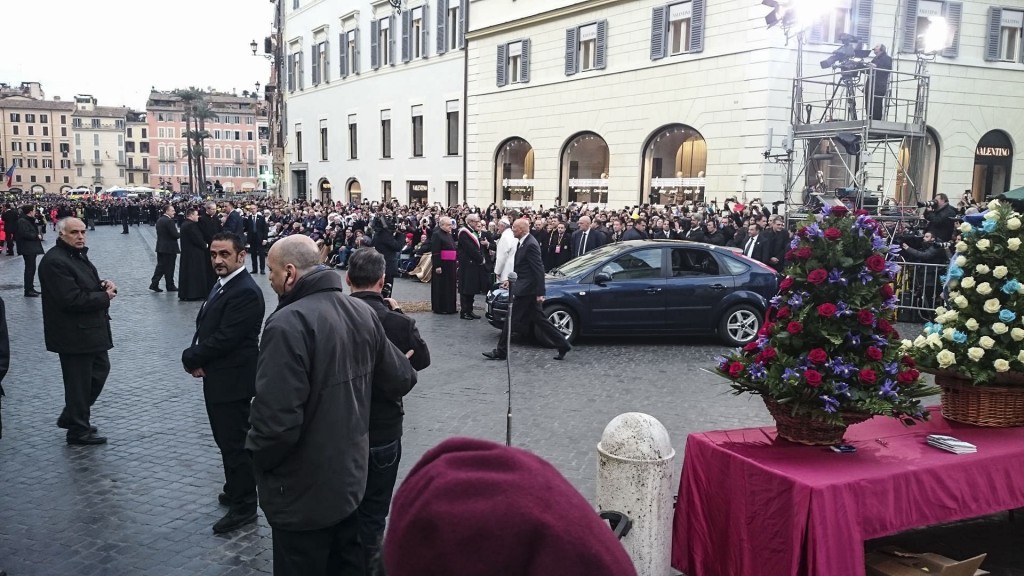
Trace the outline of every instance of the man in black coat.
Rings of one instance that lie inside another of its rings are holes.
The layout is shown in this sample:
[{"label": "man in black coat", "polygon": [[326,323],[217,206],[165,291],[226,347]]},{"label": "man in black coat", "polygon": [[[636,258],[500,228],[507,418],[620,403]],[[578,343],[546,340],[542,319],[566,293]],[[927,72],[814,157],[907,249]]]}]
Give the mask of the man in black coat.
[{"label": "man in black coat", "polygon": [[8,204],[2,214],[0,214],[0,219],[4,223],[6,249],[7,255],[14,255],[15,241],[15,232],[20,215],[19,210],[12,205]]},{"label": "man in black coat", "polygon": [[784,219],[780,216],[775,216],[770,223],[771,229],[762,234],[767,236],[767,246],[761,255],[765,258],[761,261],[779,272],[783,272],[785,265],[785,255],[788,250],[790,241],[789,234],[785,227]]},{"label": "man in black coat", "polygon": [[[217,207],[216,203],[211,201],[205,204],[205,210],[199,215],[198,225],[206,245],[207,250],[212,242],[213,236],[221,232],[222,228],[220,220],[216,217],[217,213]],[[206,282],[206,290],[208,291],[213,285],[217,278],[207,257]]]},{"label": "man in black coat", "polygon": [[205,298],[212,285],[207,283],[207,277],[213,273],[208,244],[204,239],[198,221],[198,213],[196,208],[187,208],[185,212],[185,218],[180,229],[181,257],[177,287],[179,300],[186,301],[197,301]]},{"label": "man in black coat", "polygon": [[36,211],[34,206],[26,205],[21,208],[22,216],[18,219],[14,233],[17,245],[17,251],[24,259],[24,274],[23,278],[24,292],[25,297],[39,297],[40,293],[34,289],[34,284],[37,264],[36,257],[44,253],[42,245],[42,237],[36,223]]},{"label": "man in black coat", "polygon": [[[386,266],[386,272],[385,287],[383,293],[386,298],[392,296],[394,278],[398,272],[398,266],[399,254],[404,246],[404,235],[396,228],[386,215],[380,215],[372,221],[373,233],[370,245],[385,258]],[[398,238],[401,233],[402,239]]]},{"label": "man in black coat", "polygon": [[649,238],[646,229],[646,221],[639,219],[635,221],[634,226],[625,231],[622,237],[623,241],[638,240],[648,240]]},{"label": "man in black coat", "polygon": [[266,220],[262,213],[258,211],[255,205],[250,205],[245,219],[244,226],[249,253],[251,257],[251,274],[256,274],[257,270],[261,274],[265,274],[266,262],[265,246],[267,242],[269,232],[269,228]]},{"label": "man in black coat", "polygon": [[159,286],[160,278],[164,278],[168,292],[176,292],[174,273],[177,256],[179,249],[178,241],[180,234],[173,220],[175,213],[173,205],[168,204],[164,209],[163,215],[158,220],[156,225],[157,239],[156,244],[157,262],[149,289],[155,292],[162,292]]},{"label": "man in black coat", "polygon": [[546,348],[557,348],[559,353],[555,360],[563,360],[571,346],[560,331],[546,319],[542,309],[545,292],[545,277],[539,243],[530,233],[529,220],[519,218],[513,225],[513,234],[519,242],[515,255],[514,271],[518,277],[515,283],[506,282],[501,285],[510,291],[512,309],[505,321],[496,349],[482,354],[491,360],[501,360],[507,358],[509,330],[527,337],[532,335],[540,345]]},{"label": "man in black coat", "polygon": [[466,226],[459,229],[457,240],[458,278],[458,289],[460,296],[460,318],[466,320],[475,320],[481,317],[473,312],[475,295],[485,291],[487,282],[486,272],[484,266],[485,259],[483,254],[486,249],[485,241],[481,241],[478,236],[481,223],[479,215],[470,213],[465,220]]},{"label": "man in black coat", "polygon": [[[2,408],[2,400],[5,394],[2,386],[2,382],[8,372],[10,364],[10,346],[8,329],[5,311],[5,305],[2,299],[0,299],[0,408]],[[0,414],[0,438],[2,438],[2,414]]]},{"label": "man in black coat", "polygon": [[90,424],[90,411],[102,390],[110,370],[108,351],[113,347],[109,313],[110,303],[117,295],[117,286],[111,280],[101,280],[96,269],[87,257],[88,249],[85,244],[86,225],[78,218],[66,218],[58,223],[58,237],[55,247],[46,253],[40,263],[39,272],[42,291],[42,311],[46,350],[59,354],[65,390],[65,406],[57,422],[57,427],[67,429],[67,443],[73,445],[94,445],[106,443],[106,438],[97,435],[97,429]]},{"label": "man in black coat", "polygon": [[240,238],[228,232],[215,235],[210,249],[214,269],[219,279],[196,318],[196,330],[191,346],[182,352],[182,363],[186,372],[197,378],[203,378],[204,399],[214,439],[221,451],[225,474],[224,490],[217,500],[230,508],[228,513],[212,527],[216,534],[229,532],[256,520],[257,497],[255,476],[251,459],[245,450],[250,404],[254,394],[260,330],[265,311],[263,293],[245,269],[245,249]]},{"label": "man in black coat", "polygon": [[[402,451],[401,442],[404,414],[403,400],[393,398],[376,389],[372,392],[369,425],[370,465],[368,469],[365,494],[357,509],[360,538],[367,567],[379,551],[396,480]],[[396,301],[382,298],[386,264],[379,252],[368,250],[358,250],[351,256],[346,281],[352,290],[351,296],[368,304],[377,315],[389,340],[402,352],[406,354],[413,369],[418,372],[430,366],[429,348],[419,333],[414,319],[403,314]]]},{"label": "man in black coat", "polygon": [[765,258],[764,254],[769,244],[767,236],[761,234],[761,229],[758,224],[753,223],[748,226],[746,236],[743,244],[735,247],[741,248],[744,255],[759,262],[764,262]]},{"label": "man in black coat", "polygon": [[869,77],[865,91],[871,99],[869,103],[872,120],[883,120],[885,108],[885,98],[889,89],[889,78],[893,65],[891,57],[887,53],[885,44],[877,44],[872,48],[873,58],[869,65],[875,71]]},{"label": "man in black coat", "polygon": [[581,216],[578,221],[578,225],[577,229],[572,235],[572,257],[575,258],[598,248],[606,243],[607,237],[602,233],[595,230],[591,230],[591,220],[589,216]]},{"label": "man in black coat", "polygon": [[229,201],[230,202],[226,202],[226,209],[227,211],[222,228],[226,232],[230,232],[242,237],[245,231],[244,228],[244,223],[240,214],[236,209],[234,203]]}]

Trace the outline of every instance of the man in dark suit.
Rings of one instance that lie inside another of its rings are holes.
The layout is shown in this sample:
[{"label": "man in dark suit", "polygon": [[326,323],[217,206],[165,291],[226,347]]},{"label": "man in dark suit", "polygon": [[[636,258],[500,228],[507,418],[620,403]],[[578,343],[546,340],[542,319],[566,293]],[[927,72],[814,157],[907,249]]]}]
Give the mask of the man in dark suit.
[{"label": "man in dark suit", "polygon": [[101,280],[96,269],[88,259],[85,243],[86,229],[85,223],[76,218],[67,218],[58,222],[58,238],[55,245],[41,260],[39,270],[41,289],[44,334],[46,349],[59,355],[65,390],[65,406],[56,424],[60,428],[67,429],[66,443],[73,445],[91,445],[106,444],[106,438],[97,435],[97,429],[90,424],[90,411],[102,390],[110,370],[108,352],[113,346],[108,310],[117,293],[117,286],[111,280]]},{"label": "man in dark suit", "polygon": [[179,251],[178,241],[180,234],[174,222],[175,208],[169,204],[164,209],[163,214],[156,224],[157,239],[156,243],[157,263],[149,289],[155,292],[163,292],[159,287],[160,278],[164,278],[168,292],[176,292],[174,273],[177,255]]},{"label": "man in dark suit", "polygon": [[42,245],[42,237],[36,223],[36,211],[34,206],[26,205],[21,208],[22,215],[13,231],[16,239],[18,254],[22,256],[24,261],[24,296],[29,297],[39,297],[40,293],[34,289],[34,284],[36,272],[36,258],[44,253]]},{"label": "man in dark suit", "polygon": [[220,503],[229,507],[229,512],[212,527],[215,533],[229,532],[256,520],[257,496],[255,474],[251,459],[244,447],[249,424],[250,403],[255,393],[255,383],[260,331],[265,311],[265,304],[262,292],[245,269],[245,250],[241,238],[230,233],[221,233],[214,236],[210,251],[214,270],[219,278],[198,315],[192,345],[182,352],[182,363],[186,372],[197,378],[203,378],[204,398],[213,436],[221,452],[225,473],[224,491],[218,498]]},{"label": "man in dark suit", "polygon": [[265,244],[266,244],[269,232],[269,228],[265,218],[257,209],[255,205],[248,206],[249,212],[246,217],[244,225],[248,247],[252,262],[250,274],[256,274],[258,269],[260,274],[265,274],[266,262]]},{"label": "man in dark suit", "polygon": [[761,261],[770,266],[781,273],[785,266],[785,255],[788,250],[790,241],[789,234],[785,227],[784,219],[780,216],[775,216],[770,223],[771,229],[763,234],[767,236],[767,245],[761,256],[765,258]]},{"label": "man in dark suit", "polygon": [[885,44],[877,44],[872,48],[873,58],[868,66],[874,70],[868,79],[865,92],[868,96],[870,112],[873,120],[882,120],[885,112],[885,101],[889,88],[889,76],[893,65],[891,57],[887,53]]},{"label": "man in dark suit", "polygon": [[575,258],[585,254],[601,246],[606,243],[607,238],[603,233],[591,229],[591,220],[589,216],[581,216],[578,221],[578,227],[572,236],[572,257]]},{"label": "man in dark suit", "polygon": [[743,249],[743,254],[749,258],[762,262],[765,260],[764,253],[768,245],[766,241],[766,237],[761,235],[761,229],[758,224],[753,223],[748,226],[746,237],[742,245],[736,247]]},{"label": "man in dark suit", "polygon": [[558,348],[559,354],[554,359],[562,361],[571,347],[561,332],[546,319],[541,306],[545,296],[545,277],[539,242],[530,233],[529,220],[519,218],[513,225],[513,234],[519,242],[515,255],[514,270],[518,277],[516,282],[512,284],[506,281],[502,286],[509,289],[512,309],[505,321],[496,349],[482,354],[492,360],[506,359],[508,351],[507,347],[509,330],[528,337],[532,335],[540,345],[546,348]]},{"label": "man in dark suit", "polygon": [[[5,309],[5,305],[2,299],[0,299],[0,404],[2,404],[2,399],[5,394],[2,386],[2,382],[9,369],[10,361],[10,348],[8,328],[6,318]],[[0,438],[2,438],[2,414],[0,414]]]},{"label": "man in dark suit", "polygon": [[222,226],[219,220],[216,216],[217,211],[217,207],[216,203],[211,201],[206,203],[204,211],[200,213],[198,223],[204,239],[208,247],[212,242],[213,236],[222,231]]},{"label": "man in dark suit", "polygon": [[4,224],[5,236],[6,252],[9,256],[14,255],[15,241],[15,232],[20,215],[19,211],[12,205],[7,205],[0,218]]},{"label": "man in dark suit", "polygon": [[245,232],[243,219],[240,214],[236,209],[234,202],[226,202],[226,212],[225,219],[222,228],[224,232],[231,232],[242,238]]},{"label": "man in dark suit", "polygon": [[[404,409],[401,398],[394,398],[375,388],[371,394],[369,425],[370,465],[368,469],[365,494],[357,509],[360,539],[367,567],[379,551],[385,528],[402,452],[401,439],[403,429]],[[419,333],[414,319],[403,314],[396,301],[382,296],[385,280],[386,261],[376,250],[357,250],[350,259],[346,281],[352,290],[351,296],[368,304],[380,320],[387,338],[408,358],[412,368],[418,372],[430,366],[429,348]]]}]

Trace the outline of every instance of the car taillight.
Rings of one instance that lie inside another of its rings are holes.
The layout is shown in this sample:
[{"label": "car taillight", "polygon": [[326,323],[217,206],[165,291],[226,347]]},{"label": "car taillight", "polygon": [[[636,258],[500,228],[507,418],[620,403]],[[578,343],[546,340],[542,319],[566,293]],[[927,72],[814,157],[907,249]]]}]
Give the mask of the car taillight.
[{"label": "car taillight", "polygon": [[748,264],[753,265],[760,268],[765,271],[769,272],[774,275],[781,278],[782,275],[775,269],[762,262],[742,254],[737,254],[736,256]]}]

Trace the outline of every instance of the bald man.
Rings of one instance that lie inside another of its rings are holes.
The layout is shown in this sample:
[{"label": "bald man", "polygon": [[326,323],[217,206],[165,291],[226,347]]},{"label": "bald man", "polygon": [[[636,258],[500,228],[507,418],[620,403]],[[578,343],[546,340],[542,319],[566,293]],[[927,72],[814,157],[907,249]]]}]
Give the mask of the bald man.
[{"label": "bald man", "polygon": [[416,383],[416,374],[405,354],[389,341],[376,314],[368,304],[343,294],[341,275],[320,265],[319,250],[308,236],[294,235],[275,242],[267,257],[271,286],[281,299],[263,331],[246,448],[252,453],[262,507],[273,532],[274,575],[363,574],[364,559],[358,536],[357,508],[364,495],[369,463],[369,419],[371,392],[398,402]]},{"label": "bald man", "polygon": [[90,422],[90,411],[102,390],[110,370],[108,352],[113,346],[108,310],[117,293],[117,286],[111,280],[101,280],[96,268],[88,259],[85,223],[76,218],[66,218],[58,222],[56,245],[43,256],[39,266],[44,332],[46,349],[59,355],[65,390],[65,406],[57,421],[57,427],[67,430],[66,442],[71,445],[96,445],[106,443],[106,438],[99,435]]}]

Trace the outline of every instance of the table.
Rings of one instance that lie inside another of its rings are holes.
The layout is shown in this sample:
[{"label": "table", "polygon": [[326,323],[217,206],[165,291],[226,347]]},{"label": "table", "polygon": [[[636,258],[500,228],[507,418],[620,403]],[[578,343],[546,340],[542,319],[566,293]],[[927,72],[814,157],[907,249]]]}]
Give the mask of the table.
[{"label": "table", "polygon": [[[974,427],[944,420],[937,407],[931,407],[931,421],[907,427],[895,419],[879,417],[849,428],[845,440],[857,448],[857,453],[838,454],[825,447],[800,446],[777,437],[773,427],[699,433],[688,435],[673,532],[672,565],[690,576],[864,576],[864,541],[917,527],[975,517],[1024,506],[1024,428],[998,429]],[[947,434],[977,445],[977,454],[956,455],[926,445],[924,438],[930,434]]]}]

